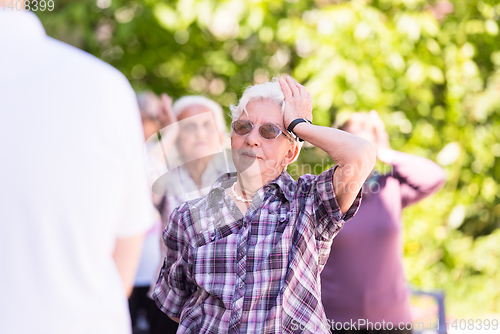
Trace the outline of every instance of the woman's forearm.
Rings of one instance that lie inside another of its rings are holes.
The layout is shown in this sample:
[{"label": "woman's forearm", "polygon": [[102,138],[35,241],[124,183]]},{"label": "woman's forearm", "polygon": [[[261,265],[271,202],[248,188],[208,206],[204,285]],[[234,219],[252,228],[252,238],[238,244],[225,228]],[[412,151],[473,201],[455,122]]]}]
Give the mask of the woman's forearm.
[{"label": "woman's forearm", "polygon": [[365,162],[370,172],[373,167],[369,168],[369,162],[372,161],[374,166],[376,157],[374,148],[369,142],[359,137],[338,129],[314,125],[303,122],[295,126],[294,131],[298,136],[315,146],[320,148],[326,152],[340,166],[351,165]]},{"label": "woman's forearm", "polygon": [[441,186],[445,182],[446,176],[442,167],[431,160],[426,158],[402,152],[394,151],[394,155],[390,163],[393,167],[395,173],[413,187],[418,189],[422,189],[422,191],[432,190]]},{"label": "woman's forearm", "polygon": [[339,168],[335,173],[334,180],[334,185],[336,196],[341,210],[344,214],[349,208],[353,202],[362,185],[371,172],[376,162],[376,153],[374,147],[367,141],[359,137],[337,129],[309,124],[304,122],[295,126],[294,131],[299,137],[320,148],[326,152],[335,161]]},{"label": "woman's forearm", "polygon": [[[344,214],[350,208],[365,180],[372,170],[376,160],[376,155],[374,147],[368,142],[363,139],[340,130],[327,127],[316,126],[305,122],[296,125],[293,130],[296,135],[303,139],[327,152],[339,166],[336,170],[333,176],[333,185],[338,204]],[[310,93],[301,85],[287,77],[286,80],[280,77],[279,82],[284,95],[285,105],[285,112],[283,116],[284,124],[286,129],[295,119],[302,118],[308,119],[312,119],[312,102]]]}]

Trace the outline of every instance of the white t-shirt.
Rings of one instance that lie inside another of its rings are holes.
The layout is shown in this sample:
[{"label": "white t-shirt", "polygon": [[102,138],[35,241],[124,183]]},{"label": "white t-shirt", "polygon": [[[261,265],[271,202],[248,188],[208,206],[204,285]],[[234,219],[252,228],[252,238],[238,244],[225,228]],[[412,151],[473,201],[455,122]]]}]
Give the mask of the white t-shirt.
[{"label": "white t-shirt", "polygon": [[143,149],[144,138],[134,92],[125,77],[111,66],[84,52],[46,36],[40,21],[34,14],[23,12],[0,12],[0,288],[0,334],[14,334],[131,333],[126,296],[112,256],[116,238],[138,235],[147,231],[153,223],[151,196],[146,174]]}]

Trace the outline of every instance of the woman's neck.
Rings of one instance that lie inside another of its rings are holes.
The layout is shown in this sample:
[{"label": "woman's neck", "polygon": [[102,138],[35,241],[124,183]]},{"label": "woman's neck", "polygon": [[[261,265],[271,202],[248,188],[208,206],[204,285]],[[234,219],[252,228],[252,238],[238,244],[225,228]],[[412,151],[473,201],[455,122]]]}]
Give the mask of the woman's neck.
[{"label": "woman's neck", "polygon": [[201,158],[203,159],[197,159],[193,161],[189,162],[184,165],[188,172],[191,177],[195,183],[198,189],[201,189],[203,185],[202,184],[202,176],[208,164],[211,159],[205,158]]},{"label": "woman's neck", "polygon": [[273,176],[261,175],[249,176],[244,172],[237,174],[237,183],[243,194],[252,197],[257,193],[259,189],[268,184],[272,181],[276,179],[281,173]]},{"label": "woman's neck", "polygon": [[258,177],[244,177],[246,176],[241,174],[243,173],[238,173],[237,176],[237,183],[236,187],[237,187],[239,192],[240,192],[247,197],[252,198],[255,196],[259,189],[263,187],[264,185],[260,176]]}]

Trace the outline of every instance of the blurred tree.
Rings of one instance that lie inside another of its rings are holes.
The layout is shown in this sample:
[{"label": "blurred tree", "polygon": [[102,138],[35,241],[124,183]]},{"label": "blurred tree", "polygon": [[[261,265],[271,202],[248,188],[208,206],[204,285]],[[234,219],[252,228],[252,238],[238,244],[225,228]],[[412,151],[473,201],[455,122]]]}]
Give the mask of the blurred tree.
[{"label": "blurred tree", "polygon": [[[405,214],[406,227],[405,258],[407,277],[412,284],[425,288],[442,288],[446,289],[448,311],[467,317],[482,312],[500,312],[500,230],[500,76],[499,23],[500,5],[494,0],[475,1],[372,0],[337,1],[333,0],[227,0],[130,1],[126,0],[69,1],[58,0],[54,12],[37,12],[49,35],[86,50],[121,70],[138,90],[150,89],[158,93],[167,92],[176,98],[186,94],[205,94],[225,106],[234,103],[247,85],[263,82],[276,75],[289,74],[306,85],[313,96],[315,124],[327,125],[345,120],[351,111],[377,109],[385,120],[393,148],[434,159],[446,169],[449,181],[439,194],[408,210]],[[306,148],[294,171],[319,173],[333,162],[315,148]],[[305,163],[322,167],[304,169]]]}]

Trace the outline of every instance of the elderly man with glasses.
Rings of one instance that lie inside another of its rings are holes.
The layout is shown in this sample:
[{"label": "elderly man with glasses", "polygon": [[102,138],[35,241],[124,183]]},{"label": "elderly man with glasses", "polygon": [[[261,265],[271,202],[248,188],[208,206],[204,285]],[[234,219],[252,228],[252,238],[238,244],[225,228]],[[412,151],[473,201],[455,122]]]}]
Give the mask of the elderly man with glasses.
[{"label": "elderly man with glasses", "polygon": [[[232,127],[231,140],[232,156],[237,172],[222,175],[211,188],[208,195],[185,203],[174,210],[164,232],[164,241],[168,251],[155,289],[154,298],[159,308],[179,323],[178,333],[329,333],[330,329],[321,302],[320,274],[329,254],[332,241],[347,220],[353,217],[360,205],[362,185],[375,164],[375,151],[372,145],[361,138],[336,129],[313,125],[311,97],[306,88],[288,77],[247,88],[237,106],[232,106]],[[327,152],[338,164],[318,175],[305,175],[294,181],[286,171],[287,165],[296,159],[301,147],[301,140],[305,140]]]}]

